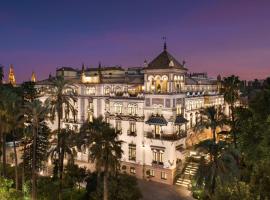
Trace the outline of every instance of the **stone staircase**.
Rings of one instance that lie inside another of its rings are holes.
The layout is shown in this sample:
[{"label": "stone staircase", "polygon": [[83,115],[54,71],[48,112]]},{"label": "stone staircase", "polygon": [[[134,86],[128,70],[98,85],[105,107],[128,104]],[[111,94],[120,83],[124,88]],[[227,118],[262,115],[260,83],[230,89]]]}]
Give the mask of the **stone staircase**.
[{"label": "stone staircase", "polygon": [[191,182],[193,177],[194,177],[197,172],[199,165],[199,163],[193,162],[187,162],[186,166],[183,172],[180,176],[179,179],[178,177],[175,184],[181,186],[188,188],[191,186]]}]

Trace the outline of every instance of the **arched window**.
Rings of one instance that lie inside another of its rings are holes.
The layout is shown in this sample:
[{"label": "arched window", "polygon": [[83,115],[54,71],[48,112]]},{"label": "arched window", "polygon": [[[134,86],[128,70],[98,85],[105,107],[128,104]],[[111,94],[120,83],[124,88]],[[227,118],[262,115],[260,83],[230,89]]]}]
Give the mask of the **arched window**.
[{"label": "arched window", "polygon": [[105,87],[104,91],[105,95],[109,95],[111,91],[110,87]]},{"label": "arched window", "polygon": [[115,113],[121,114],[122,112],[122,107],[123,107],[121,103],[115,103],[114,105],[115,109]]},{"label": "arched window", "polygon": [[114,90],[116,94],[120,95],[122,92],[122,91],[121,87],[117,86],[117,88],[116,86]]},{"label": "arched window", "polygon": [[136,115],[137,113],[137,105],[135,104],[129,104],[128,107],[128,113],[131,115]]},{"label": "arched window", "polygon": [[96,90],[95,87],[86,87],[85,93],[87,94],[85,95],[95,95]]}]

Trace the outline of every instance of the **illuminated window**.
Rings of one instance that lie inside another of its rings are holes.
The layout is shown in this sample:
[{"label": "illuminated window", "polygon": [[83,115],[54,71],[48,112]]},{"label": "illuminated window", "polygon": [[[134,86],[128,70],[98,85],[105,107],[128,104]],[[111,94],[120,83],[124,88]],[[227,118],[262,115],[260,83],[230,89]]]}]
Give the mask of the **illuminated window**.
[{"label": "illuminated window", "polygon": [[129,147],[129,160],[136,161],[136,145],[130,144]]},{"label": "illuminated window", "polygon": [[85,91],[86,95],[95,95],[96,90],[95,87],[87,87]]},{"label": "illuminated window", "polygon": [[136,174],[136,170],[135,167],[130,167],[130,173],[132,174]]},{"label": "illuminated window", "polygon": [[153,149],[152,153],[153,151],[153,163],[159,164],[163,165],[163,157],[164,151],[159,149]]},{"label": "illuminated window", "polygon": [[177,104],[176,109],[176,114],[178,115],[182,113],[181,106],[181,104]]},{"label": "illuminated window", "polygon": [[118,114],[122,113],[122,104],[118,103],[115,103],[114,105],[115,109],[115,113],[119,113]]},{"label": "illuminated window", "polygon": [[154,132],[156,135],[160,135],[161,133],[161,126],[159,125],[155,125],[154,128]]},{"label": "illuminated window", "polygon": [[167,173],[163,172],[161,172],[161,179],[167,180]]},{"label": "illuminated window", "polygon": [[110,88],[108,87],[106,87],[104,91],[105,95],[109,95],[110,93]]},{"label": "illuminated window", "polygon": [[115,128],[115,130],[121,132],[122,131],[121,122],[122,121],[116,121]]},{"label": "illuminated window", "polygon": [[151,169],[150,172],[150,176],[153,177],[155,176],[155,171]]},{"label": "illuminated window", "polygon": [[136,115],[137,113],[137,105],[135,104],[129,104],[128,107],[128,113],[131,115]]}]

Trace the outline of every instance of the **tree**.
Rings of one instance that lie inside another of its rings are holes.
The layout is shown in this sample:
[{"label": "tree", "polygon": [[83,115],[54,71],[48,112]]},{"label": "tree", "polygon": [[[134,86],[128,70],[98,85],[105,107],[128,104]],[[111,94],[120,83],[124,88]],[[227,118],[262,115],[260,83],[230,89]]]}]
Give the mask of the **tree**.
[{"label": "tree", "polygon": [[[128,174],[117,174],[117,175],[112,177],[112,176],[108,179],[109,195],[108,193],[109,199],[120,200],[138,200],[142,198],[142,195],[137,183],[137,179],[135,177],[127,175]],[[99,200],[102,199],[103,194],[103,185],[98,183],[97,179],[98,179],[97,173],[91,173],[86,179],[87,184],[86,187],[87,195],[87,199]]]},{"label": "tree", "polygon": [[[35,88],[35,83],[30,81],[26,81],[28,82],[23,82],[20,86],[20,95],[21,95],[23,99],[22,105],[23,107],[25,103],[34,101],[38,96],[39,98],[39,93],[36,87]],[[23,136],[22,140],[23,148],[23,155],[26,155],[26,152],[25,152],[27,148],[26,147],[33,141],[32,138],[32,132],[28,127],[23,130]],[[22,168],[22,185],[24,185],[25,181],[25,175],[26,169],[25,171],[26,166],[25,159],[23,159]]]},{"label": "tree", "polygon": [[85,179],[87,177],[88,173],[85,167],[84,168],[80,167],[77,165],[71,162],[70,163],[69,162],[65,168],[65,177],[64,177],[66,185],[67,183],[73,188],[74,186],[79,188],[80,190],[81,188],[81,184]]},{"label": "tree", "polygon": [[[72,87],[69,83],[69,82],[65,80],[62,76],[59,76],[54,79],[52,79],[51,86],[48,92],[49,96],[47,100],[46,101],[50,104],[50,108],[51,120],[55,120],[55,116],[57,113],[58,123],[58,132],[57,130],[58,138],[58,146],[57,144],[58,150],[58,156],[63,155],[63,151],[62,153],[60,147],[60,143],[62,143],[60,135],[61,123],[61,121],[63,117],[63,111],[65,107],[66,112],[72,112],[73,116],[75,116],[76,112],[76,110],[74,106],[74,104],[76,101],[75,93]],[[59,177],[62,181],[63,171],[63,166],[59,163],[58,162],[59,168]],[[61,159],[58,161],[61,162]]]},{"label": "tree", "polygon": [[236,177],[237,177],[239,173],[237,159],[239,156],[238,152],[231,148],[230,149],[230,144],[222,141],[217,142],[217,143],[212,140],[206,140],[199,143],[196,147],[199,151],[203,151],[206,154],[214,155],[213,156],[214,159],[206,160],[208,159],[202,159],[200,165],[199,169],[195,177],[196,182],[198,186],[203,187],[210,196],[214,194],[217,185],[216,181],[220,179],[220,184],[225,184],[231,181]]},{"label": "tree", "polygon": [[21,87],[21,90],[24,101],[30,101],[30,102],[34,100],[39,97],[39,93],[35,86],[35,82],[27,81],[29,82],[23,82],[20,87]]},{"label": "tree", "polygon": [[225,123],[225,119],[223,113],[220,112],[220,108],[216,108],[213,106],[209,106],[211,107],[206,107],[205,109],[201,110],[201,119],[197,124],[195,127],[195,130],[202,130],[206,128],[210,128],[212,133],[212,138],[215,144],[216,142],[217,134],[216,132],[218,127],[222,127]]},{"label": "tree", "polygon": [[0,177],[0,194],[1,200],[23,200],[21,192],[17,192],[19,191],[13,189],[12,187],[13,183],[13,181],[8,179],[3,179],[5,178]]},{"label": "tree", "polygon": [[89,146],[89,156],[90,160],[96,164],[96,168],[99,173],[103,173],[103,199],[108,200],[109,191],[108,188],[108,179],[110,175],[115,175],[120,164],[120,160],[123,152],[121,148],[122,141],[119,141],[118,138],[119,133],[107,123],[106,124],[101,117],[93,119],[93,122],[86,122],[82,127],[80,131],[80,137],[79,135],[80,140],[85,141],[85,144]]},{"label": "tree", "polygon": [[233,142],[236,149],[237,146],[237,140],[235,124],[236,123],[235,114],[235,107],[238,100],[239,102],[240,92],[240,84],[241,82],[237,76],[231,75],[233,76],[231,76],[224,78],[223,83],[223,89],[222,87],[225,102],[227,102],[230,108],[230,119],[231,131],[230,131],[233,137]]},{"label": "tree", "polygon": [[2,65],[0,65],[0,84],[4,83],[3,82],[4,74],[4,70]]},{"label": "tree", "polygon": [[25,105],[25,109],[27,116],[28,122],[31,124],[32,128],[33,140],[32,155],[33,153],[32,160],[32,199],[35,200],[37,199],[37,187],[36,189],[37,183],[37,174],[36,165],[37,159],[36,161],[37,149],[37,140],[38,134],[40,130],[40,122],[44,120],[47,116],[48,111],[48,107],[47,106],[43,106],[41,102],[39,100],[35,100],[31,102],[29,102]]},{"label": "tree", "polygon": [[14,129],[13,128],[10,123],[15,123],[11,120],[14,120],[14,113],[13,109],[15,109],[15,105],[17,104],[18,98],[17,94],[14,92],[13,87],[7,86],[1,86],[0,95],[1,96],[0,101],[0,131],[2,150],[2,154],[3,176],[6,177],[6,134],[12,132],[10,131]]},{"label": "tree", "polygon": [[[38,133],[36,139],[36,163],[35,167],[37,171],[39,171],[43,169],[44,165],[48,158],[48,154],[50,146],[49,140],[50,130],[45,121],[41,121],[40,120]],[[26,132],[28,132],[30,136],[28,138],[25,142],[26,142],[24,151],[22,156],[25,166],[26,171],[26,175],[27,175],[31,177],[33,153],[33,134],[30,134],[33,132],[33,128],[32,124],[29,124],[26,128]]]},{"label": "tree", "polygon": [[[49,153],[51,156],[52,160],[57,161],[58,161],[57,163],[59,164],[59,168],[63,168],[64,166],[64,158],[65,156],[69,156],[69,162],[73,163],[73,152],[74,154],[73,148],[75,145],[75,139],[76,137],[75,132],[69,129],[60,129],[60,133],[58,136],[58,140],[61,141],[57,143],[56,146],[53,147]],[[62,182],[62,175],[61,173],[60,184],[61,186]],[[60,150],[60,154],[58,154],[59,152],[59,148]]]},{"label": "tree", "polygon": [[224,123],[224,117],[220,110],[215,108],[216,107],[212,106],[206,108],[201,111],[201,121],[196,125],[195,129],[199,129],[201,130],[205,128],[210,128],[212,133],[212,139],[200,142],[197,147],[201,147],[207,150],[207,153],[211,154],[210,155],[210,161],[211,165],[208,165],[209,169],[211,169],[212,172],[213,170],[213,174],[211,174],[209,182],[211,187],[210,192],[213,193],[215,189],[216,183],[217,172],[219,164],[218,160],[220,145],[222,143],[217,143],[217,141],[216,137],[217,133],[216,132],[218,127],[222,127]]}]

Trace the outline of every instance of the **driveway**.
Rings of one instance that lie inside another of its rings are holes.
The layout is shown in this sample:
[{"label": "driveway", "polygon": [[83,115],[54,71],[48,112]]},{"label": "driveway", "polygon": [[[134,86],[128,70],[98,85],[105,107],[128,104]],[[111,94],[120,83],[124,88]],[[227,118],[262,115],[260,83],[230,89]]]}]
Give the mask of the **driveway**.
[{"label": "driveway", "polygon": [[174,200],[194,200],[191,196],[191,192],[186,189],[182,187],[178,186],[164,184],[155,182],[142,180],[138,180],[138,184],[141,190],[143,197],[143,199],[142,200]]}]

